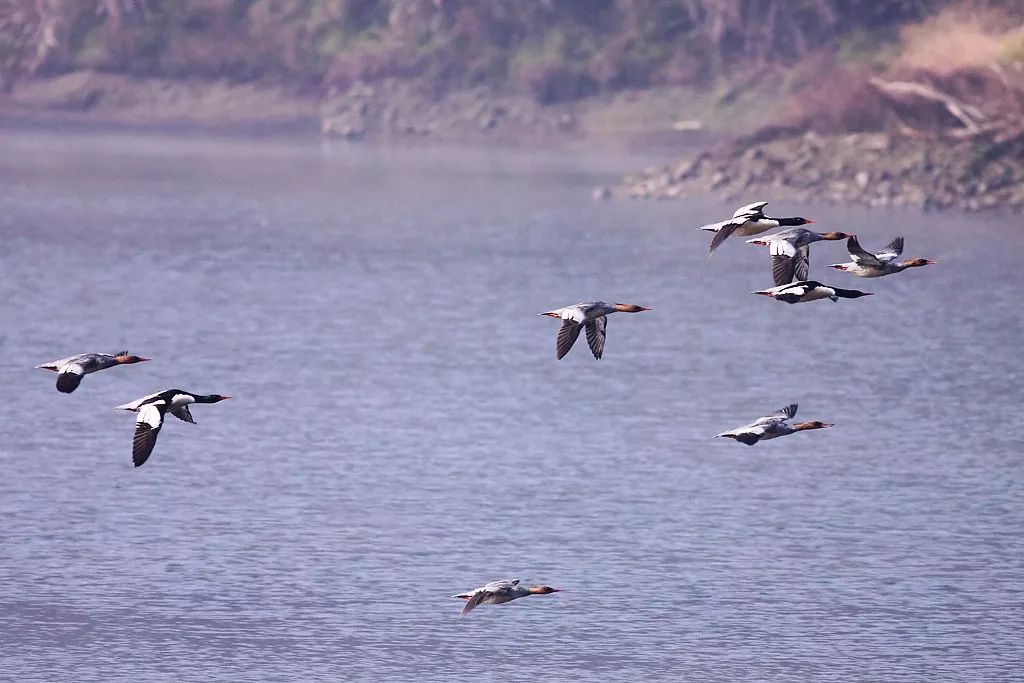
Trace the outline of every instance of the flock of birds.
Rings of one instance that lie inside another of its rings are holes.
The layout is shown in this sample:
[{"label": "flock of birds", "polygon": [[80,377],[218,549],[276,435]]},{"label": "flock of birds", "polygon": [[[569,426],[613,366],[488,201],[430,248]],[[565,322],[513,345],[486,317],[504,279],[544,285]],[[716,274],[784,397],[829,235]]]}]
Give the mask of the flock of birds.
[{"label": "flock of birds", "polygon": [[[904,240],[899,235],[879,252],[868,252],[861,247],[855,234],[839,232],[816,232],[804,227],[816,221],[802,217],[772,218],[763,213],[767,202],[757,202],[738,209],[730,219],[698,228],[715,234],[709,247],[712,254],[730,235],[754,236],[779,228],[786,229],[764,237],[747,240],[751,244],[769,247],[774,287],[755,292],[790,304],[826,299],[855,299],[872,293],[834,287],[809,278],[809,246],[816,241],[846,239],[851,261],[827,266],[857,277],[871,278],[894,274],[910,268],[934,264],[933,260],[919,258],[896,262],[903,250]],[[132,452],[135,467],[142,466],[150,457],[167,414],[195,425],[189,406],[193,404],[216,403],[231,397],[217,394],[201,395],[178,389],[167,389],[115,407],[137,413]],[[584,328],[590,351],[597,360],[603,357],[606,337],[607,316],[616,312],[636,313],[651,310],[639,305],[596,301],[580,303],[538,314],[562,320],[556,339],[556,356],[560,360],[569,352]],[[56,388],[63,393],[75,392],[85,375],[116,366],[134,364],[151,360],[123,351],[115,354],[85,353],[42,364],[35,367],[57,372]],[[828,428],[834,425],[817,420],[790,425],[789,421],[796,415],[798,405],[794,403],[743,426],[716,435],[749,445],[802,431]],[[503,604],[526,596],[550,594],[564,590],[544,585],[521,586],[518,578],[495,581],[470,591],[451,596],[466,601],[459,618],[481,605]]]}]

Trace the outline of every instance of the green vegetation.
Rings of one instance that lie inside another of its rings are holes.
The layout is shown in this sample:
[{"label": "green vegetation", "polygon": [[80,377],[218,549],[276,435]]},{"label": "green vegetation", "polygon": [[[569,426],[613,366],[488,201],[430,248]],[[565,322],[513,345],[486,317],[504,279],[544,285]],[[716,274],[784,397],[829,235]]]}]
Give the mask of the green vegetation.
[{"label": "green vegetation", "polygon": [[731,0],[0,0],[0,81],[8,87],[23,77],[85,69],[144,76],[195,77],[294,84],[306,88],[345,88],[357,80],[368,82],[386,78],[420,78],[439,91],[478,85],[531,94],[540,102],[566,101],[596,92],[661,84],[709,84],[734,70],[793,62],[819,49],[832,50],[838,35],[869,36],[879,27],[915,20],[944,2],[919,0],[771,0],[755,3]]}]

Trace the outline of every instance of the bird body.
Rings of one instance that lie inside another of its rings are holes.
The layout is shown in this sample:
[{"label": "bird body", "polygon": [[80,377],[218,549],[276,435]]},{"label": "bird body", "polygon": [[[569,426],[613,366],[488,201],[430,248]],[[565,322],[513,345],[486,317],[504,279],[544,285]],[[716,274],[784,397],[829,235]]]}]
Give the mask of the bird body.
[{"label": "bird body", "polygon": [[188,406],[194,403],[215,403],[231,397],[216,394],[206,395],[199,395],[179,389],[169,389],[143,397],[132,402],[116,406],[116,409],[132,411],[137,413],[136,428],[133,440],[133,460],[135,467],[142,466],[150,456],[163,423],[165,415],[169,413],[181,420],[195,424]]},{"label": "bird body", "polygon": [[586,329],[587,340],[592,353],[596,359],[602,359],[606,336],[607,315],[616,312],[639,312],[651,309],[633,304],[610,304],[600,301],[595,302],[585,302],[538,314],[561,319],[562,323],[556,339],[556,355],[559,360],[565,356],[577,340],[581,329]]},{"label": "bird body", "polygon": [[936,261],[922,258],[906,260],[897,264],[896,260],[902,253],[904,245],[904,239],[901,235],[895,238],[879,252],[872,253],[862,249],[855,235],[848,238],[847,247],[852,262],[837,264],[832,264],[827,267],[849,273],[857,277],[868,278],[880,277],[900,272],[908,268],[935,264]]},{"label": "bird body", "polygon": [[457,594],[451,597],[462,599],[467,601],[460,614],[460,619],[480,605],[493,605],[506,603],[529,595],[540,594],[548,594],[562,590],[543,585],[521,586],[518,578],[494,581],[466,593]]},{"label": "bird body", "polygon": [[768,289],[751,293],[767,296],[786,303],[793,304],[825,299],[830,299],[834,302],[841,298],[853,299],[872,295],[872,293],[839,288],[825,285],[817,281],[805,280],[778,286]]},{"label": "bird body", "polygon": [[776,286],[809,279],[809,245],[817,241],[846,239],[851,235],[841,232],[831,232],[819,233],[806,228],[794,227],[765,237],[747,240],[748,243],[769,247],[774,282]]},{"label": "bird body", "polygon": [[761,417],[747,425],[718,434],[715,438],[731,438],[746,445],[751,446],[763,440],[768,440],[802,431],[831,427],[835,425],[818,421],[807,422],[791,425],[787,422],[797,413],[798,404],[794,403],[766,416]]},{"label": "bird body", "polygon": [[124,364],[132,364],[149,360],[150,359],[130,354],[126,351],[122,351],[115,354],[97,353],[93,352],[80,354],[36,366],[37,369],[44,369],[58,372],[56,384],[57,389],[63,393],[71,393],[77,388],[84,376],[104,369]]},{"label": "bird body", "polygon": [[757,235],[780,227],[791,226],[799,226],[816,222],[802,217],[784,218],[774,218],[764,215],[764,208],[768,202],[756,202],[740,208],[734,213],[731,219],[702,226],[698,229],[715,233],[709,248],[709,255],[715,251],[731,235],[747,236]]}]

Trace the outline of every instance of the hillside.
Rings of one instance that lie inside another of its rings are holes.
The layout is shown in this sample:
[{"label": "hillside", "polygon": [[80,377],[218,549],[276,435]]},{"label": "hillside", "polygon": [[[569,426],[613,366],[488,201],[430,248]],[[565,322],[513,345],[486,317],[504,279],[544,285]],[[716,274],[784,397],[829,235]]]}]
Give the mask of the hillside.
[{"label": "hillside", "polygon": [[[987,178],[973,184],[974,200],[956,188],[937,205],[978,207],[1018,202],[1014,193],[989,195],[992,184],[1007,186],[1024,178],[1015,163],[1024,119],[1024,0],[409,0],[0,0],[0,116],[89,120],[148,125],[258,126],[268,130],[306,128],[352,139],[386,137],[536,141],[553,138],[617,138],[646,135],[658,140],[700,140],[693,134],[742,136],[704,156],[681,177],[676,163],[629,181],[629,195],[667,197],[707,190],[738,195],[758,190],[817,192],[827,179],[832,197],[886,203],[883,194],[865,195],[855,150],[825,181],[793,178],[749,166],[744,159],[796,155],[820,173],[825,169],[815,150],[858,148],[797,142],[805,135],[883,135],[910,160],[925,150],[955,147],[973,160],[957,172]],[[924,204],[917,195],[937,186],[911,177],[913,190],[892,192],[893,203]],[[895,170],[878,167],[868,176],[891,177]]]}]

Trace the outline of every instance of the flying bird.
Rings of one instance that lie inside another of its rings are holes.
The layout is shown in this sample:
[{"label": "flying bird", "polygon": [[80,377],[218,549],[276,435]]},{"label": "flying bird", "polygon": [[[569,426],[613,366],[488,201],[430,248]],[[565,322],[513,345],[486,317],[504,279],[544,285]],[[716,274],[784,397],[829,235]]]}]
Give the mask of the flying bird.
[{"label": "flying bird", "polygon": [[829,298],[835,303],[840,298],[853,299],[872,295],[873,293],[827,286],[817,281],[806,280],[792,283],[750,293],[767,296],[786,303],[793,304]]},{"label": "flying bird", "polygon": [[139,467],[147,461],[151,454],[164,421],[165,414],[169,413],[184,421],[195,424],[188,406],[194,403],[216,403],[232,397],[217,394],[199,395],[178,389],[168,389],[115,407],[119,409],[138,412],[133,442],[133,460],[135,467]]},{"label": "flying bird", "polygon": [[747,240],[748,243],[763,246],[768,246],[771,257],[774,285],[784,285],[796,281],[807,280],[809,276],[809,245],[814,242],[824,240],[838,240],[850,237],[849,233],[839,232],[818,233],[809,229],[796,227],[761,238]]},{"label": "flying bird", "polygon": [[585,302],[539,314],[539,315],[562,319],[562,323],[556,339],[556,354],[559,361],[567,354],[577,340],[581,329],[585,327],[588,344],[592,353],[596,359],[602,359],[606,336],[607,315],[616,312],[624,312],[635,313],[651,309],[633,304],[595,302]]},{"label": "flying bird", "polygon": [[727,220],[702,226],[698,229],[715,233],[710,244],[709,255],[715,251],[721,243],[734,234],[740,236],[752,236],[781,227],[798,226],[814,223],[815,220],[801,217],[777,218],[768,217],[764,213],[764,208],[768,202],[756,202],[740,208]]},{"label": "flying bird", "polygon": [[52,370],[57,372],[56,388],[63,393],[71,393],[78,387],[84,376],[101,370],[119,365],[132,364],[147,361],[151,359],[130,354],[126,351],[121,351],[115,354],[95,353],[84,353],[47,363],[35,366],[38,369]]},{"label": "flying bird", "polygon": [[847,242],[847,248],[852,262],[828,265],[828,267],[848,273],[857,277],[870,278],[879,277],[900,272],[908,268],[919,267],[936,264],[936,261],[922,258],[912,259],[897,263],[896,259],[902,254],[904,246],[904,239],[901,235],[895,238],[879,252],[872,253],[863,249],[859,243],[856,236],[850,236]]},{"label": "flying bird", "polygon": [[451,597],[467,600],[460,614],[460,619],[465,616],[479,605],[492,605],[506,603],[530,595],[539,595],[559,592],[563,590],[544,585],[520,586],[518,578],[494,581],[468,592],[455,595]]},{"label": "flying bird", "polygon": [[798,404],[794,403],[766,416],[762,417],[747,425],[718,434],[715,438],[721,437],[730,438],[750,446],[754,445],[760,441],[772,439],[802,431],[834,427],[834,425],[815,420],[790,426],[787,421],[794,417],[797,411]]}]

